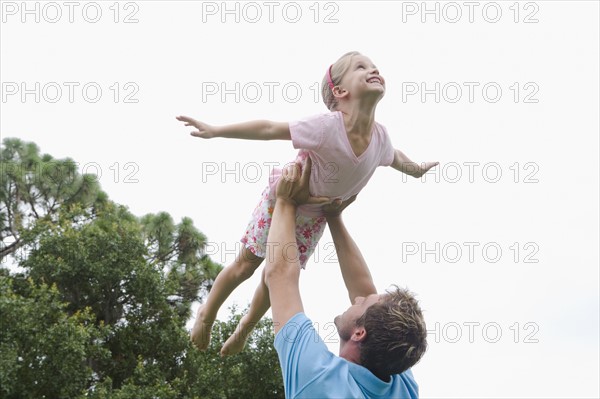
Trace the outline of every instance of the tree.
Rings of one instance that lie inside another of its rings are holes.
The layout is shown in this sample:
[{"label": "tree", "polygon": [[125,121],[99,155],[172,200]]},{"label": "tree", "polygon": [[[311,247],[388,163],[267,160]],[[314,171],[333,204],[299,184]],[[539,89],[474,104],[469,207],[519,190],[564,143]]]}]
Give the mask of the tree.
[{"label": "tree", "polygon": [[[235,308],[230,308],[230,318],[226,321],[217,321],[213,328],[211,342],[206,353],[195,352],[190,356],[186,358],[188,372],[186,376],[187,397],[263,399],[261,398],[285,398],[281,372],[276,351],[273,345],[273,329],[272,320],[265,318],[258,323],[249,339],[245,350],[236,356],[221,358],[219,352],[226,339],[233,333],[242,315]],[[214,381],[209,387],[202,381],[207,381]]]},{"label": "tree", "polygon": [[[257,328],[246,353],[229,359],[221,359],[217,353],[227,334],[232,333],[240,315],[233,312],[229,322],[218,323],[210,352],[201,353],[193,348],[184,327],[190,315],[191,304],[205,296],[221,267],[204,254],[206,238],[187,217],[176,225],[167,212],[136,217],[123,206],[112,202],[91,176],[79,175],[72,160],[57,160],[48,155],[40,155],[37,145],[7,138],[0,151],[0,259],[17,268],[2,269],[0,284],[2,319],[0,343],[0,381],[2,396],[7,398],[50,397],[144,398],[249,397],[283,397],[280,369],[272,346],[273,338],[272,328],[267,320]],[[261,381],[261,390],[256,389],[255,381]]]},{"label": "tree", "polygon": [[78,175],[76,163],[70,159],[58,160],[47,154],[40,155],[38,146],[33,143],[25,143],[18,139],[8,139],[3,140],[3,146],[0,150],[0,244],[0,259],[8,255],[15,254],[17,250],[35,241],[35,234],[46,225],[56,221],[56,216],[61,209],[75,204],[93,211],[94,205],[101,204],[106,200],[106,194],[100,191],[98,182],[93,175]]},{"label": "tree", "polygon": [[7,399],[76,398],[87,389],[92,378],[91,359],[100,359],[109,353],[100,344],[108,330],[94,323],[95,316],[87,309],[70,315],[64,311],[65,304],[60,301],[60,294],[56,286],[36,285],[30,280],[23,280],[17,289],[13,288],[14,280],[4,273],[0,277],[0,312],[2,319],[0,326],[0,396]]}]

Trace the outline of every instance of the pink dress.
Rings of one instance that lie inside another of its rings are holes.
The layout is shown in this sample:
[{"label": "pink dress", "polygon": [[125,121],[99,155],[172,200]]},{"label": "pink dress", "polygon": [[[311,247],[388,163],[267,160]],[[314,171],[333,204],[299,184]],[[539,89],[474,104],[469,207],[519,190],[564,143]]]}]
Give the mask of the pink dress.
[{"label": "pink dress", "polygon": [[[357,157],[351,147],[345,128],[342,113],[337,111],[290,122],[290,132],[294,148],[300,149],[296,160],[303,164],[309,155],[312,160],[310,191],[312,195],[324,196],[334,199],[338,198],[345,200],[358,193],[366,184],[378,166],[389,166],[393,162],[394,150],[385,127],[375,122],[370,142],[366,150]],[[274,169],[270,177],[269,184],[262,194],[260,202],[255,209],[241,241],[251,252],[260,257],[265,257],[267,237],[275,203],[275,190],[277,181],[281,174],[281,169]],[[320,205],[305,204],[298,207],[296,218],[296,238],[300,265],[304,268],[308,259],[315,249],[324,231],[326,222]]]}]

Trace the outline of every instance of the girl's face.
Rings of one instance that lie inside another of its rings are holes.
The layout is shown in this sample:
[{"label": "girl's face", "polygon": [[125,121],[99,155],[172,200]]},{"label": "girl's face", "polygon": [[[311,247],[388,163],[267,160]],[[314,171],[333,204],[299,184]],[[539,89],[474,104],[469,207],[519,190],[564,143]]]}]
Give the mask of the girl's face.
[{"label": "girl's face", "polygon": [[345,89],[351,93],[352,97],[358,96],[359,97],[364,95],[371,96],[383,97],[385,90],[385,80],[379,73],[377,68],[368,57],[361,55],[354,55],[351,60],[350,67],[342,78],[339,85],[341,89]]}]

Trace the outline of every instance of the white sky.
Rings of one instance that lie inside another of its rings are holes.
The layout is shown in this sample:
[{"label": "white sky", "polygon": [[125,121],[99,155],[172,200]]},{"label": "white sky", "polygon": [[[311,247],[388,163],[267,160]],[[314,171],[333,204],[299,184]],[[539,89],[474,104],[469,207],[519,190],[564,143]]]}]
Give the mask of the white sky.
[{"label": "white sky", "polygon": [[[387,127],[395,146],[417,162],[439,160],[442,166],[423,181],[406,178],[390,168],[380,168],[344,218],[369,264],[379,290],[393,283],[408,287],[420,297],[430,332],[430,350],[414,370],[423,398],[599,397],[599,310],[598,271],[599,3],[594,1],[478,2],[259,2],[249,3],[139,1],[133,2],[3,2],[0,46],[2,94],[0,134],[37,143],[43,152],[79,161],[82,172],[95,173],[112,199],[128,206],[135,215],[166,210],[177,219],[189,215],[211,242],[212,259],[227,265],[233,259],[237,242],[266,183],[269,162],[285,165],[295,154],[290,142],[249,142],[220,139],[205,141],[189,137],[189,130],[173,118],[182,113],[216,125],[255,119],[290,120],[327,111],[314,92],[327,67],[345,52],[356,49],[371,58],[387,81],[387,93],[378,106],[377,120]],[[328,231],[300,280],[305,309],[335,353],[338,345],[331,320],[348,305]],[[261,273],[257,273],[231,296],[220,315],[232,304],[247,305]]]}]

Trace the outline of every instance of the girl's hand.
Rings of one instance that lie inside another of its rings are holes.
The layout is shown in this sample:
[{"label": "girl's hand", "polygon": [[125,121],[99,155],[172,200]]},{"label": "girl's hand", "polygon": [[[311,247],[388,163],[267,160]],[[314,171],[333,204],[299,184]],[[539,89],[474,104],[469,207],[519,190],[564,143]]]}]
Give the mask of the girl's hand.
[{"label": "girl's hand", "polygon": [[421,164],[421,168],[422,174],[424,174],[432,168],[440,164],[438,163],[440,162],[425,162]]},{"label": "girl's hand", "polygon": [[209,125],[186,116],[177,116],[176,119],[180,121],[185,122],[185,126],[192,126],[199,130],[190,133],[192,136],[202,138],[211,138],[215,137],[215,128]]}]

